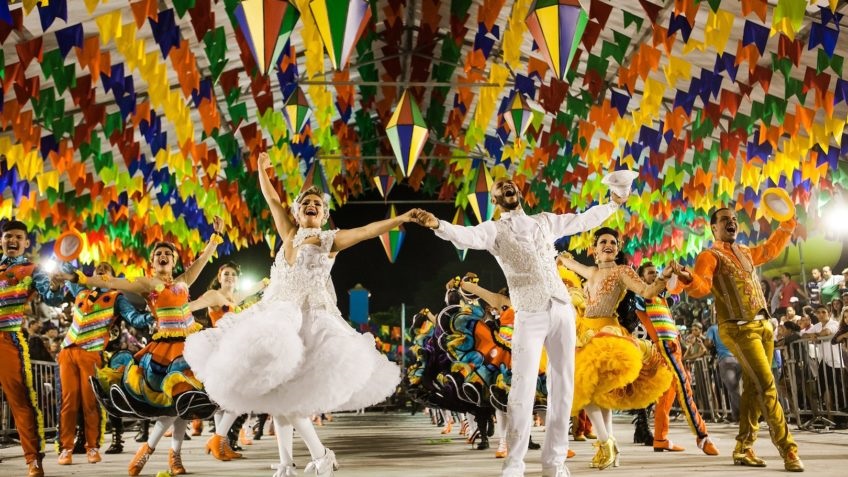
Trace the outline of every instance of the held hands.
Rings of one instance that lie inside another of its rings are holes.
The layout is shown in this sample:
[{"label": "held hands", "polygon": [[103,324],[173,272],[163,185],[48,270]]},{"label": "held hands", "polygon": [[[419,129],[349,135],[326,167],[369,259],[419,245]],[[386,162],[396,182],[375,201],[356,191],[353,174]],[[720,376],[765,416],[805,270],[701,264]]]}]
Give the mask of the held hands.
[{"label": "held hands", "polygon": [[439,220],[433,214],[422,209],[414,209],[409,212],[413,212],[413,216],[412,221],[422,226],[434,229],[439,226]]}]

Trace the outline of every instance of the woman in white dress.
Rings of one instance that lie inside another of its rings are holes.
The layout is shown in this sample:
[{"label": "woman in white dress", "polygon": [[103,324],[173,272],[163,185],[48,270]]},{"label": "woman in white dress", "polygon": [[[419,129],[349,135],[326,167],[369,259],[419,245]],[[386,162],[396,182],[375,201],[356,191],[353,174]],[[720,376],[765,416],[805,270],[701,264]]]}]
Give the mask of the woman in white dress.
[{"label": "woman in white dress", "polygon": [[185,356],[209,394],[222,408],[236,412],[267,412],[273,415],[281,461],[275,477],[295,475],[291,454],[293,427],[305,441],[312,459],[305,471],[329,477],[337,467],[335,455],[320,442],[308,416],[322,412],[358,409],[380,402],[393,393],[400,380],[400,369],[376,350],[373,336],[356,332],[342,317],[337,307],[330,271],[337,253],[364,240],[375,237],[403,223],[412,221],[415,211],[350,230],[320,230],[329,218],[328,202],[316,187],[303,191],[292,206],[293,223],[273,186],[267,171],[271,166],[269,156],[263,152],[259,156],[259,183],[283,242],[270,274],[271,280],[260,303],[238,314],[230,314],[218,321],[217,327],[200,332],[186,342]]}]

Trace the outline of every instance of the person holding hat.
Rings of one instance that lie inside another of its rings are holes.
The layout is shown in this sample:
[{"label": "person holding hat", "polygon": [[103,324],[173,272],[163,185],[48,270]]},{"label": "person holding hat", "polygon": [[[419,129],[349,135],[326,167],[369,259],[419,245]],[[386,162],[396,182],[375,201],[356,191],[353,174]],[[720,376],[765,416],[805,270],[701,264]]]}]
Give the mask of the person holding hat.
[{"label": "person holding hat", "polygon": [[719,208],[711,215],[710,224],[715,241],[712,247],[699,253],[692,271],[685,267],[679,268],[680,281],[691,297],[700,298],[712,294],[715,300],[718,331],[722,341],[739,361],[743,371],[743,392],[740,405],[740,426],[733,458],[735,464],[765,468],[766,462],[755,455],[753,448],[759,428],[758,420],[761,415],[766,418],[772,440],[782,456],[786,471],[802,472],[804,468],[777,397],[777,392],[771,366],[774,355],[774,332],[769,321],[768,305],[756,273],[756,268],[778,256],[787,245],[797,222],[791,217],[781,222],[780,226],[765,243],[752,247],[736,243],[739,224],[735,212],[729,208]]},{"label": "person holding hat", "polygon": [[418,223],[434,230],[437,237],[450,241],[458,248],[487,250],[494,255],[505,273],[516,315],[513,342],[512,366],[513,378],[508,404],[507,446],[510,452],[503,465],[503,477],[519,477],[524,475],[525,467],[524,459],[529,440],[536,381],[543,345],[547,350],[551,365],[547,376],[549,389],[546,436],[542,454],[543,476],[567,476],[565,464],[568,448],[569,423],[574,385],[574,358],[576,339],[575,311],[568,293],[558,274],[555,259],[557,255],[554,243],[557,238],[584,232],[599,226],[625,202],[627,197],[613,194],[610,203],[596,206],[581,214],[558,214],[546,213],[527,215],[522,208],[518,184],[508,178],[495,181],[490,192],[492,202],[500,212],[500,218],[471,227],[458,226],[437,218],[427,211],[418,214]]},{"label": "person holding hat", "polygon": [[46,303],[52,306],[59,306],[63,297],[61,287],[51,284],[50,276],[34,264],[24,255],[30,244],[27,225],[19,221],[11,220],[3,225],[0,240],[2,255],[0,259],[0,364],[0,386],[14,418],[28,468],[28,477],[43,477],[44,435],[42,414],[35,399],[35,392],[31,370],[29,346],[22,333],[21,329],[28,303],[35,293],[39,294]]},{"label": "person holding hat", "polygon": [[[82,407],[86,456],[89,463],[101,462],[99,449],[102,439],[103,417],[89,380],[102,365],[104,352],[110,340],[112,327],[122,318],[134,328],[146,328],[155,321],[150,313],[138,311],[121,292],[104,288],[88,288],[76,283],[66,282],[67,288],[74,297],[72,308],[72,321],[62,344],[62,349],[58,356],[59,374],[61,386],[61,403],[58,441],[60,452],[58,465],[71,465],[78,412]],[[95,276],[107,280],[116,274],[110,263],[100,262],[95,269]]]},{"label": "person holding hat", "polygon": [[152,275],[133,279],[93,276],[89,277],[78,271],[75,275],[62,272],[56,274],[54,278],[94,288],[104,288],[139,294],[144,297],[155,320],[156,332],[149,343],[137,353],[118,352],[110,360],[110,366],[97,376],[102,388],[108,390],[110,407],[106,409],[114,415],[128,415],[156,419],[156,423],[147,441],[138,450],[130,462],[127,473],[131,476],[139,475],[160,440],[172,424],[174,428],[168,462],[170,474],[177,475],[188,473],[180,460],[187,419],[210,417],[217,407],[210,399],[183,356],[186,338],[203,327],[195,321],[189,309],[189,286],[196,280],[223,240],[219,234],[223,231],[224,223],[218,216],[213,221],[214,231],[200,256],[178,276],[173,276],[178,257],[176,246],[169,242],[156,242],[151,252]]}]

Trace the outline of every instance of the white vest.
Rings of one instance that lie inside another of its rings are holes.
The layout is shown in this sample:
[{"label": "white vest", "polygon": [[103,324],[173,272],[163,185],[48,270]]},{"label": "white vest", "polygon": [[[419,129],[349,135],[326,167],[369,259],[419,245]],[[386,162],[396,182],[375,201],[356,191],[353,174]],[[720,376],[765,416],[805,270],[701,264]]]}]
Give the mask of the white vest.
[{"label": "white vest", "polygon": [[555,239],[549,229],[548,223],[539,215],[527,216],[540,228],[543,239],[540,243],[535,241],[531,237],[518,235],[511,230],[508,219],[496,221],[497,235],[495,248],[492,252],[502,268],[509,287],[510,299],[516,312],[538,312],[547,310],[552,299],[567,304],[571,302],[569,294],[558,273],[555,261],[557,254],[554,244]]}]

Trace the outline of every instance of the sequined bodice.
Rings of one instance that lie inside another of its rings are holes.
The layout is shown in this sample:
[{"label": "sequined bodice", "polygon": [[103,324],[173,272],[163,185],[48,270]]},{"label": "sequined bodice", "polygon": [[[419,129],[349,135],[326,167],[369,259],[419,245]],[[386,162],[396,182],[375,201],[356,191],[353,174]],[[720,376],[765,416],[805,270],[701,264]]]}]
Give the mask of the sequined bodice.
[{"label": "sequined bodice", "polygon": [[628,266],[620,265],[608,271],[606,275],[600,279],[599,283],[590,286],[588,282],[584,285],[584,289],[587,299],[585,314],[586,318],[601,317],[610,317],[617,316],[617,309],[618,305],[626,293],[626,286],[622,278],[622,275],[633,271]]},{"label": "sequined bodice", "polygon": [[[294,262],[290,264],[286,261],[285,254],[282,250],[278,253],[271,274],[271,282],[266,293],[280,294],[305,309],[321,308],[333,311],[336,307],[336,297],[330,274],[334,261],[330,256],[336,230],[315,232],[310,235],[319,237],[320,244],[299,243],[296,247]],[[295,243],[299,242],[296,237]]]}]

